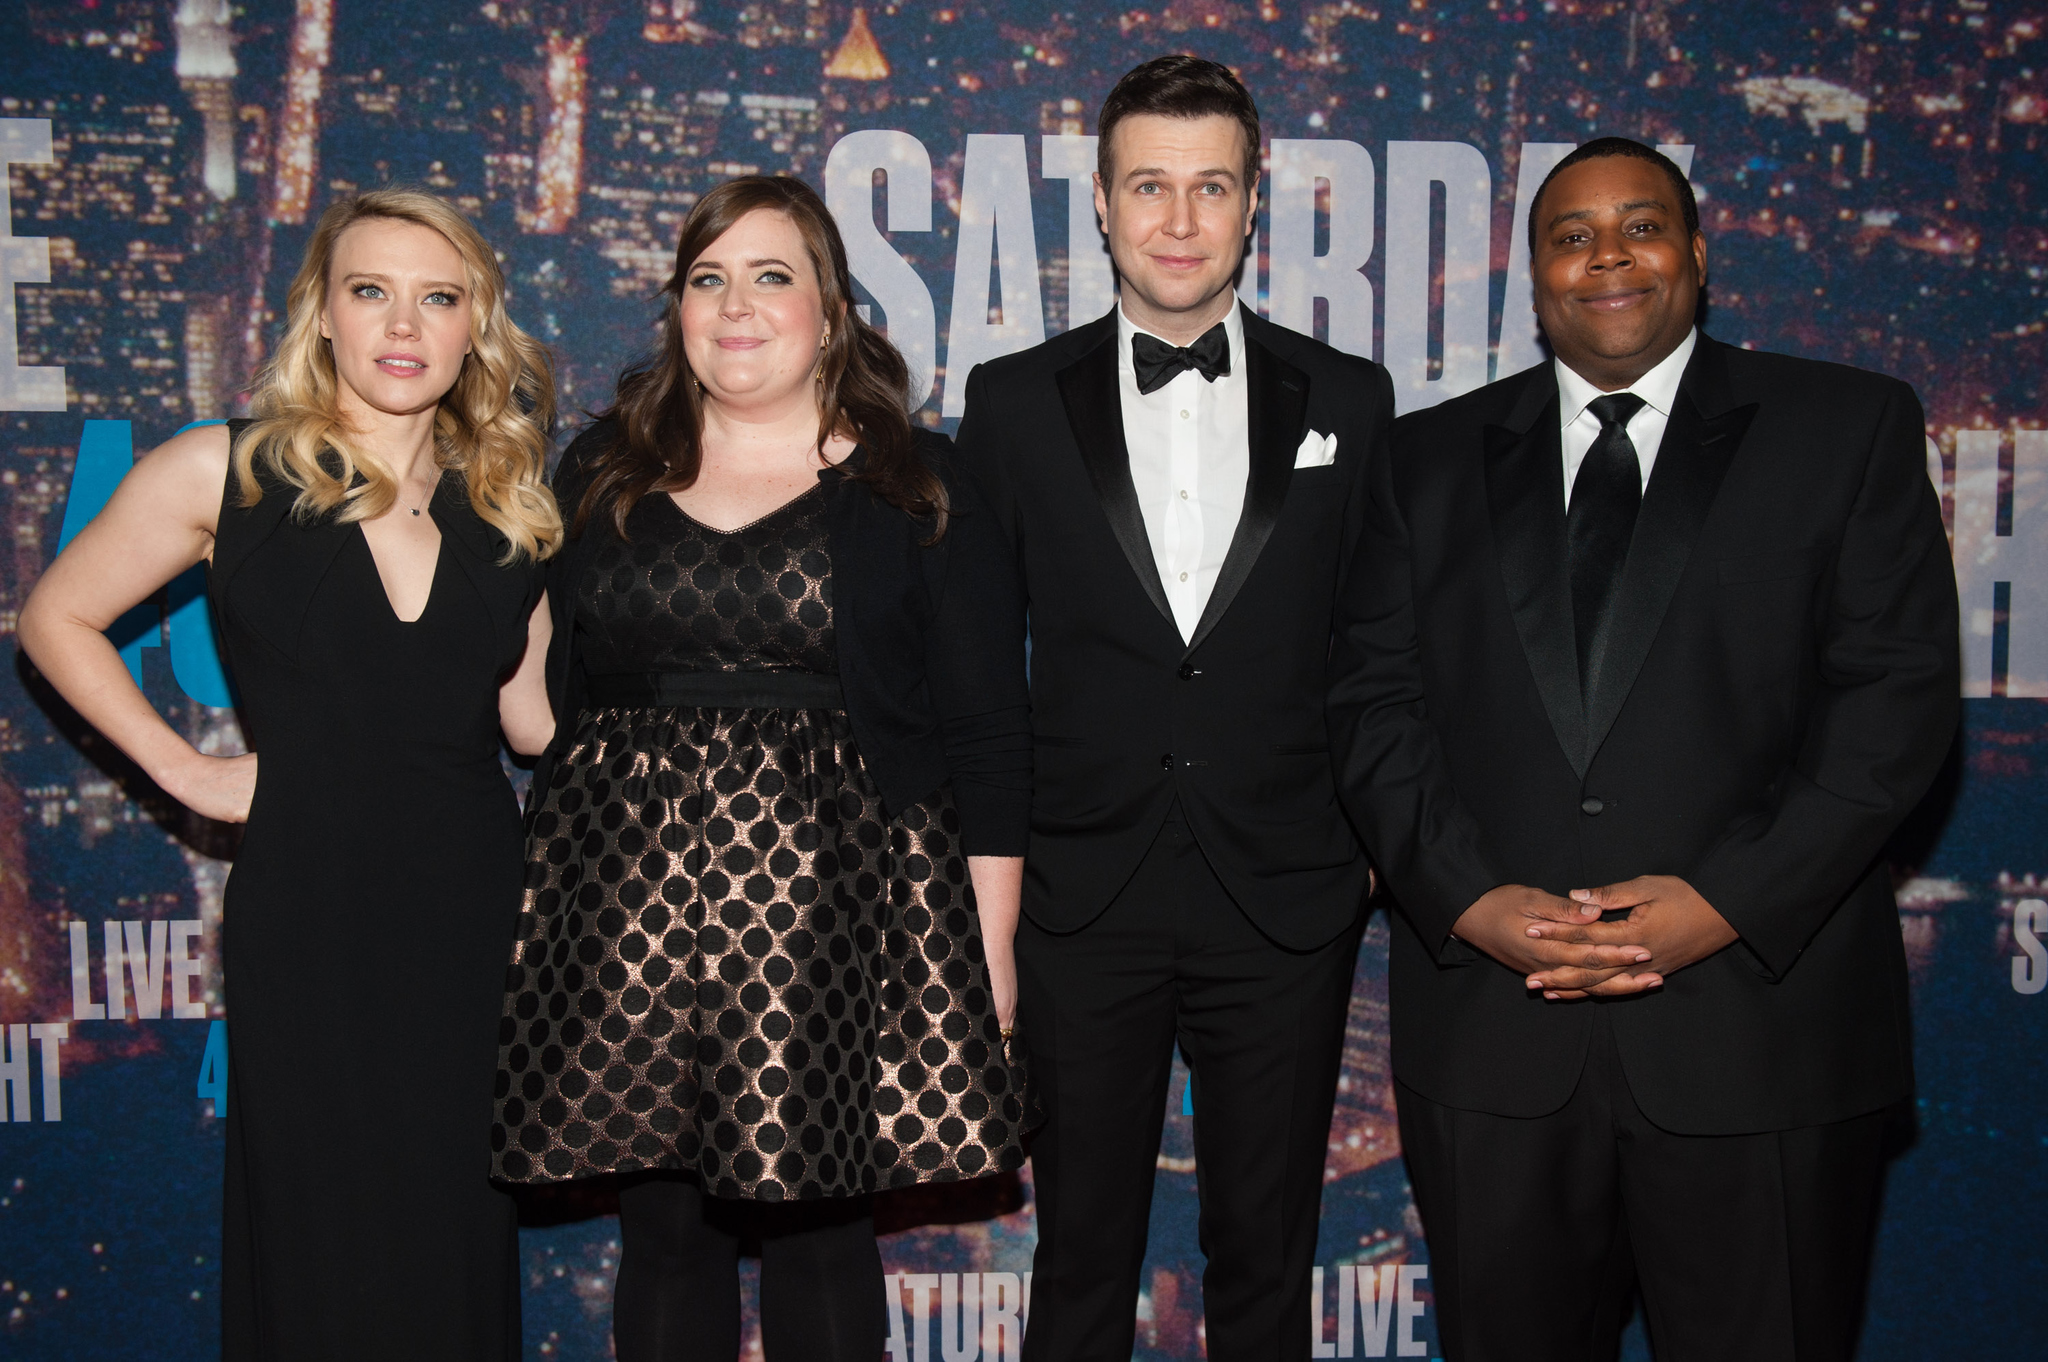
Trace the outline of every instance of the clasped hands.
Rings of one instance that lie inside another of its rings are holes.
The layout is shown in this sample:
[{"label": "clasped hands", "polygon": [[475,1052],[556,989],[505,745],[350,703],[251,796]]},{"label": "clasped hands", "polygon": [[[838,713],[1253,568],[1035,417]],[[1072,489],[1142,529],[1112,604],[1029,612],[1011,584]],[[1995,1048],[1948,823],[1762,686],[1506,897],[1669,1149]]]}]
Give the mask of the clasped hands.
[{"label": "clasped hands", "polygon": [[[1452,935],[1526,976],[1526,985],[1551,1000],[1624,996],[1659,987],[1671,973],[1712,955],[1738,939],[1735,929],[1683,878],[1650,874],[1599,888],[1574,890],[1565,898],[1525,885],[1502,885],[1486,893],[1458,918]],[[1626,910],[1628,917],[1602,922],[1604,912]]]}]

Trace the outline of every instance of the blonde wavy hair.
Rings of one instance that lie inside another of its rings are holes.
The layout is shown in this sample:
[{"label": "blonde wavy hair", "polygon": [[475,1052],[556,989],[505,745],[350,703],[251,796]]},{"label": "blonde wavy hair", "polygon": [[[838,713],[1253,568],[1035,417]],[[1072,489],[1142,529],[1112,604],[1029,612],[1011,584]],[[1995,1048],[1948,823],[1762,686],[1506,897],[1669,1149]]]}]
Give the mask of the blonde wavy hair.
[{"label": "blonde wavy hair", "polygon": [[510,541],[505,561],[548,558],[562,542],[562,520],[544,475],[554,413],[552,364],[545,348],[511,321],[504,308],[504,279],[492,248],[460,212],[433,194],[389,187],[361,194],[328,208],[319,221],[288,293],[286,333],[258,375],[250,403],[255,419],[236,443],[232,464],[242,506],[254,506],[262,497],[257,468],[299,491],[293,513],[303,517],[331,515],[343,523],[377,518],[398,501],[399,476],[371,451],[359,447],[338,403],[339,382],[332,354],[319,329],[336,242],[350,226],[373,219],[406,222],[433,229],[451,242],[466,264],[472,349],[434,418],[435,457],[442,468],[461,471],[475,513]]}]

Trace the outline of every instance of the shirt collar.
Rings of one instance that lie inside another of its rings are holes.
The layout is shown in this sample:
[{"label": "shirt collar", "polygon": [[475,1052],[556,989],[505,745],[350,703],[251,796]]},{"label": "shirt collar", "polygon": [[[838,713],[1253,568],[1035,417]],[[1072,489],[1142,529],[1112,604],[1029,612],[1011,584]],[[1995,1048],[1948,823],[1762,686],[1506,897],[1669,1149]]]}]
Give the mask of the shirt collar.
[{"label": "shirt collar", "polygon": [[[1245,354],[1242,318],[1242,300],[1233,293],[1233,305],[1220,321],[1225,329],[1231,360],[1231,374],[1236,375],[1244,373]],[[1165,342],[1164,337],[1138,326],[1129,319],[1119,301],[1116,311],[1118,338],[1119,367],[1121,372],[1135,375],[1135,366],[1131,342],[1133,336],[1142,332]]]},{"label": "shirt collar", "polygon": [[[1679,346],[1632,385],[1620,391],[1633,393],[1664,417],[1669,418],[1688,362],[1696,347],[1698,332],[1694,327]],[[1559,358],[1553,363],[1560,396],[1561,428],[1570,427],[1596,398],[1608,394],[1575,372]]]}]

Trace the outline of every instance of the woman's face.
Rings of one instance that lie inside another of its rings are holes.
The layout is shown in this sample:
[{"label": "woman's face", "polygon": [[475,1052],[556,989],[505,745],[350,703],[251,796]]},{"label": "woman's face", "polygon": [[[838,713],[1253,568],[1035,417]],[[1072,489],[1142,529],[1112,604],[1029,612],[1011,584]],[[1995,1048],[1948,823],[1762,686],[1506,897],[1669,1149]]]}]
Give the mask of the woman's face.
[{"label": "woman's face", "polygon": [[451,242],[439,232],[419,224],[389,219],[370,219],[352,224],[336,239],[319,329],[330,343],[345,402],[351,396],[372,409],[397,416],[433,409],[454,385],[470,346],[471,302],[464,260]]},{"label": "woman's face", "polygon": [[809,393],[823,349],[825,322],[820,284],[799,232],[787,215],[763,208],[747,214],[716,238],[689,267],[678,306],[685,352],[692,371],[708,398],[749,407],[774,408]]}]

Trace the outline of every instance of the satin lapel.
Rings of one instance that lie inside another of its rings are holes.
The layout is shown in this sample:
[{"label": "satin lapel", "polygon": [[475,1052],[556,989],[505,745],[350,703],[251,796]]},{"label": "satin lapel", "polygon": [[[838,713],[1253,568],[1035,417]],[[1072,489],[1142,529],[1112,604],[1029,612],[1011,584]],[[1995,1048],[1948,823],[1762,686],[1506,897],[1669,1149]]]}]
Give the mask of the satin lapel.
[{"label": "satin lapel", "polygon": [[[1587,689],[1588,760],[1598,750],[1627,697],[1656,636],[1729,465],[1757,408],[1754,404],[1704,417],[1699,398],[1715,406],[1717,372],[1710,372],[1703,383],[1687,382],[1680,390],[1646,488],[1614,606],[1605,649],[1592,662],[1593,679]],[[1718,357],[1704,353],[1697,362],[1718,371]],[[1711,344],[1702,336],[1702,351]]]},{"label": "satin lapel", "polygon": [[1148,598],[1170,625],[1174,622],[1149,541],[1129,466],[1118,385],[1116,331],[1112,325],[1105,340],[1055,375],[1072,434],[1111,531]]},{"label": "satin lapel", "polygon": [[1247,375],[1249,467],[1246,492],[1240,516],[1216,582],[1188,646],[1191,653],[1214,628],[1250,574],[1283,509],[1304,424],[1309,393],[1309,378],[1258,342],[1247,327],[1245,341]]},{"label": "satin lapel", "polygon": [[1487,497],[1508,605],[1534,681],[1557,738],[1574,771],[1583,777],[1587,763],[1586,726],[1579,686],[1569,574],[1559,418],[1554,378],[1548,366],[1532,380],[1508,425],[1487,425],[1483,432]]}]

